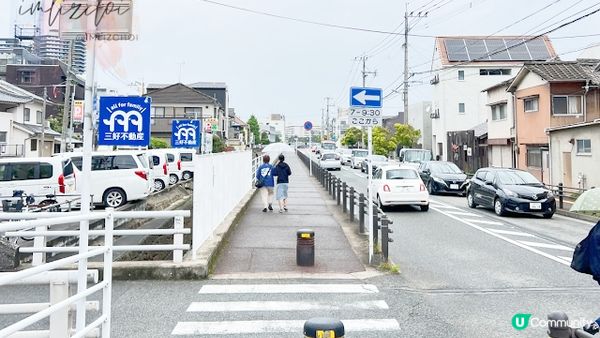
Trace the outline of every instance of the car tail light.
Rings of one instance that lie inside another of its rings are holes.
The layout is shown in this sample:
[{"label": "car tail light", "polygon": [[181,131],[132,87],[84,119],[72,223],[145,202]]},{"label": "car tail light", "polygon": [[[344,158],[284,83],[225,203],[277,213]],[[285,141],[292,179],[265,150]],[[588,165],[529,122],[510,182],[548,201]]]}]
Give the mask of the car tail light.
[{"label": "car tail light", "polygon": [[181,170],[181,160],[178,160],[177,165],[178,170]]},{"label": "car tail light", "polygon": [[390,192],[391,190],[389,186],[390,185],[385,184],[383,187],[383,191],[386,192]]},{"label": "car tail light", "polygon": [[167,175],[168,173],[168,167],[166,161],[163,165],[163,171],[164,175]]},{"label": "car tail light", "polygon": [[425,185],[421,183],[420,186],[420,191],[426,191],[426,189]]},{"label": "car tail light", "polygon": [[135,174],[143,179],[147,180],[148,179],[147,174],[145,171],[135,171]]},{"label": "car tail light", "polygon": [[66,193],[65,178],[63,174],[61,174],[58,178],[59,192],[63,194]]}]

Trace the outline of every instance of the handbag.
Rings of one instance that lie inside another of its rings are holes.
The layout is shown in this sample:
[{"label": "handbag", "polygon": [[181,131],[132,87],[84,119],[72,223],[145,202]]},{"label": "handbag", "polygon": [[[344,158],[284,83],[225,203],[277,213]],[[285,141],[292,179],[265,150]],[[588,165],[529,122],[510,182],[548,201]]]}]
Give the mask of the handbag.
[{"label": "handbag", "polygon": [[262,188],[264,186],[264,182],[265,178],[269,176],[270,173],[272,168],[271,167],[265,176],[263,176],[261,175],[257,180],[255,184],[255,187],[258,188]]}]

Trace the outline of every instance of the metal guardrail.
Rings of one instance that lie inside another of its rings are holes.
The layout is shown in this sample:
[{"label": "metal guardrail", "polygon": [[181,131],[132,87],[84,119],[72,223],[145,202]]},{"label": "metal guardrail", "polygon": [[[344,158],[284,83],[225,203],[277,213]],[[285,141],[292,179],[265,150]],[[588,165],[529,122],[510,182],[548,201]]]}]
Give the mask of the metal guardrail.
[{"label": "metal guardrail", "polygon": [[377,245],[380,241],[382,255],[385,262],[387,262],[389,257],[389,243],[394,241],[388,235],[394,232],[388,227],[393,223],[377,205],[372,201],[368,203],[368,198],[364,194],[356,192],[356,189],[321,167],[302,152],[296,149],[296,153],[307,167],[312,166],[312,173],[325,189],[342,209],[343,213],[348,213],[350,221],[358,223],[358,232],[362,234],[367,233],[366,229],[369,206],[373,208],[373,230],[372,228],[374,245]]},{"label": "metal guardrail", "polygon": [[559,209],[568,209],[572,206],[575,201],[583,192],[587,191],[587,189],[572,187],[565,187],[563,183],[559,183],[558,185],[547,185],[548,188],[552,190],[554,194],[558,199],[558,205],[557,205]]}]

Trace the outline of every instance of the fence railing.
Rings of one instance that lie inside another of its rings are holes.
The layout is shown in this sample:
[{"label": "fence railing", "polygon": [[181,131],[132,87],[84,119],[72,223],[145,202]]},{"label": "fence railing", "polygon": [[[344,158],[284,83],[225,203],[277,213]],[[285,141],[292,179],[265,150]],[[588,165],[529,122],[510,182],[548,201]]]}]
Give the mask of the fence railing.
[{"label": "fence railing", "polygon": [[[394,241],[388,235],[393,232],[389,227],[393,223],[377,205],[372,200],[370,204],[368,198],[365,194],[357,192],[357,190],[328,171],[320,167],[317,162],[313,161],[301,151],[297,150],[297,154],[307,167],[312,166],[312,171],[313,175],[341,208],[343,212],[348,214],[350,221],[357,222],[358,226],[357,231],[362,234],[372,231],[373,235],[373,243],[376,247],[379,243],[384,261],[388,261],[389,243]],[[373,229],[366,229],[368,222],[369,207],[373,208]]]},{"label": "fence railing", "polygon": [[0,158],[3,157],[23,157],[24,155],[24,145],[22,144],[0,144]]},{"label": "fence railing", "polygon": [[547,187],[551,189],[558,200],[557,207],[560,209],[570,209],[570,208],[578,197],[587,190],[585,189],[573,187],[565,187],[562,182],[557,185],[547,185]]}]

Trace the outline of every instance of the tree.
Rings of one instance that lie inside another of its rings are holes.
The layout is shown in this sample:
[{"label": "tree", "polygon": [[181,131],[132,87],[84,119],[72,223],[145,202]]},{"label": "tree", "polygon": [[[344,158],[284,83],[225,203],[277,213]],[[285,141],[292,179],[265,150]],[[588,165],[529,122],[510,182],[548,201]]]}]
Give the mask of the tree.
[{"label": "tree", "polygon": [[169,146],[167,141],[163,139],[152,137],[151,136],[150,144],[150,148],[153,149],[159,149],[168,148]]},{"label": "tree", "polygon": [[260,128],[259,124],[255,116],[253,115],[252,114],[247,122],[249,126],[250,131],[254,136],[255,144],[257,144],[261,142]]},{"label": "tree", "polygon": [[421,136],[421,131],[416,129],[409,125],[405,124],[395,124],[394,126],[395,132],[392,136],[393,141],[394,141],[396,146],[408,147],[412,147],[416,145],[418,141]]},{"label": "tree", "polygon": [[373,144],[373,152],[374,154],[387,156],[390,152],[394,151],[396,147],[396,143],[390,135],[389,131],[387,129],[380,127],[374,127],[372,132]]},{"label": "tree", "polygon": [[267,132],[263,132],[260,138],[260,142],[262,145],[266,145],[270,144],[269,135]]},{"label": "tree", "polygon": [[362,137],[362,130],[358,128],[354,127],[350,127],[352,128],[347,129],[343,136],[341,140],[341,144],[348,147],[354,147],[361,141]]},{"label": "tree", "polygon": [[224,151],[225,147],[225,145],[222,140],[218,135],[213,135],[213,147],[212,152],[215,153],[219,153]]},{"label": "tree", "polygon": [[48,120],[51,129],[59,133],[62,133],[62,122],[63,112],[62,108],[61,108],[57,115],[54,116],[49,118]]}]

